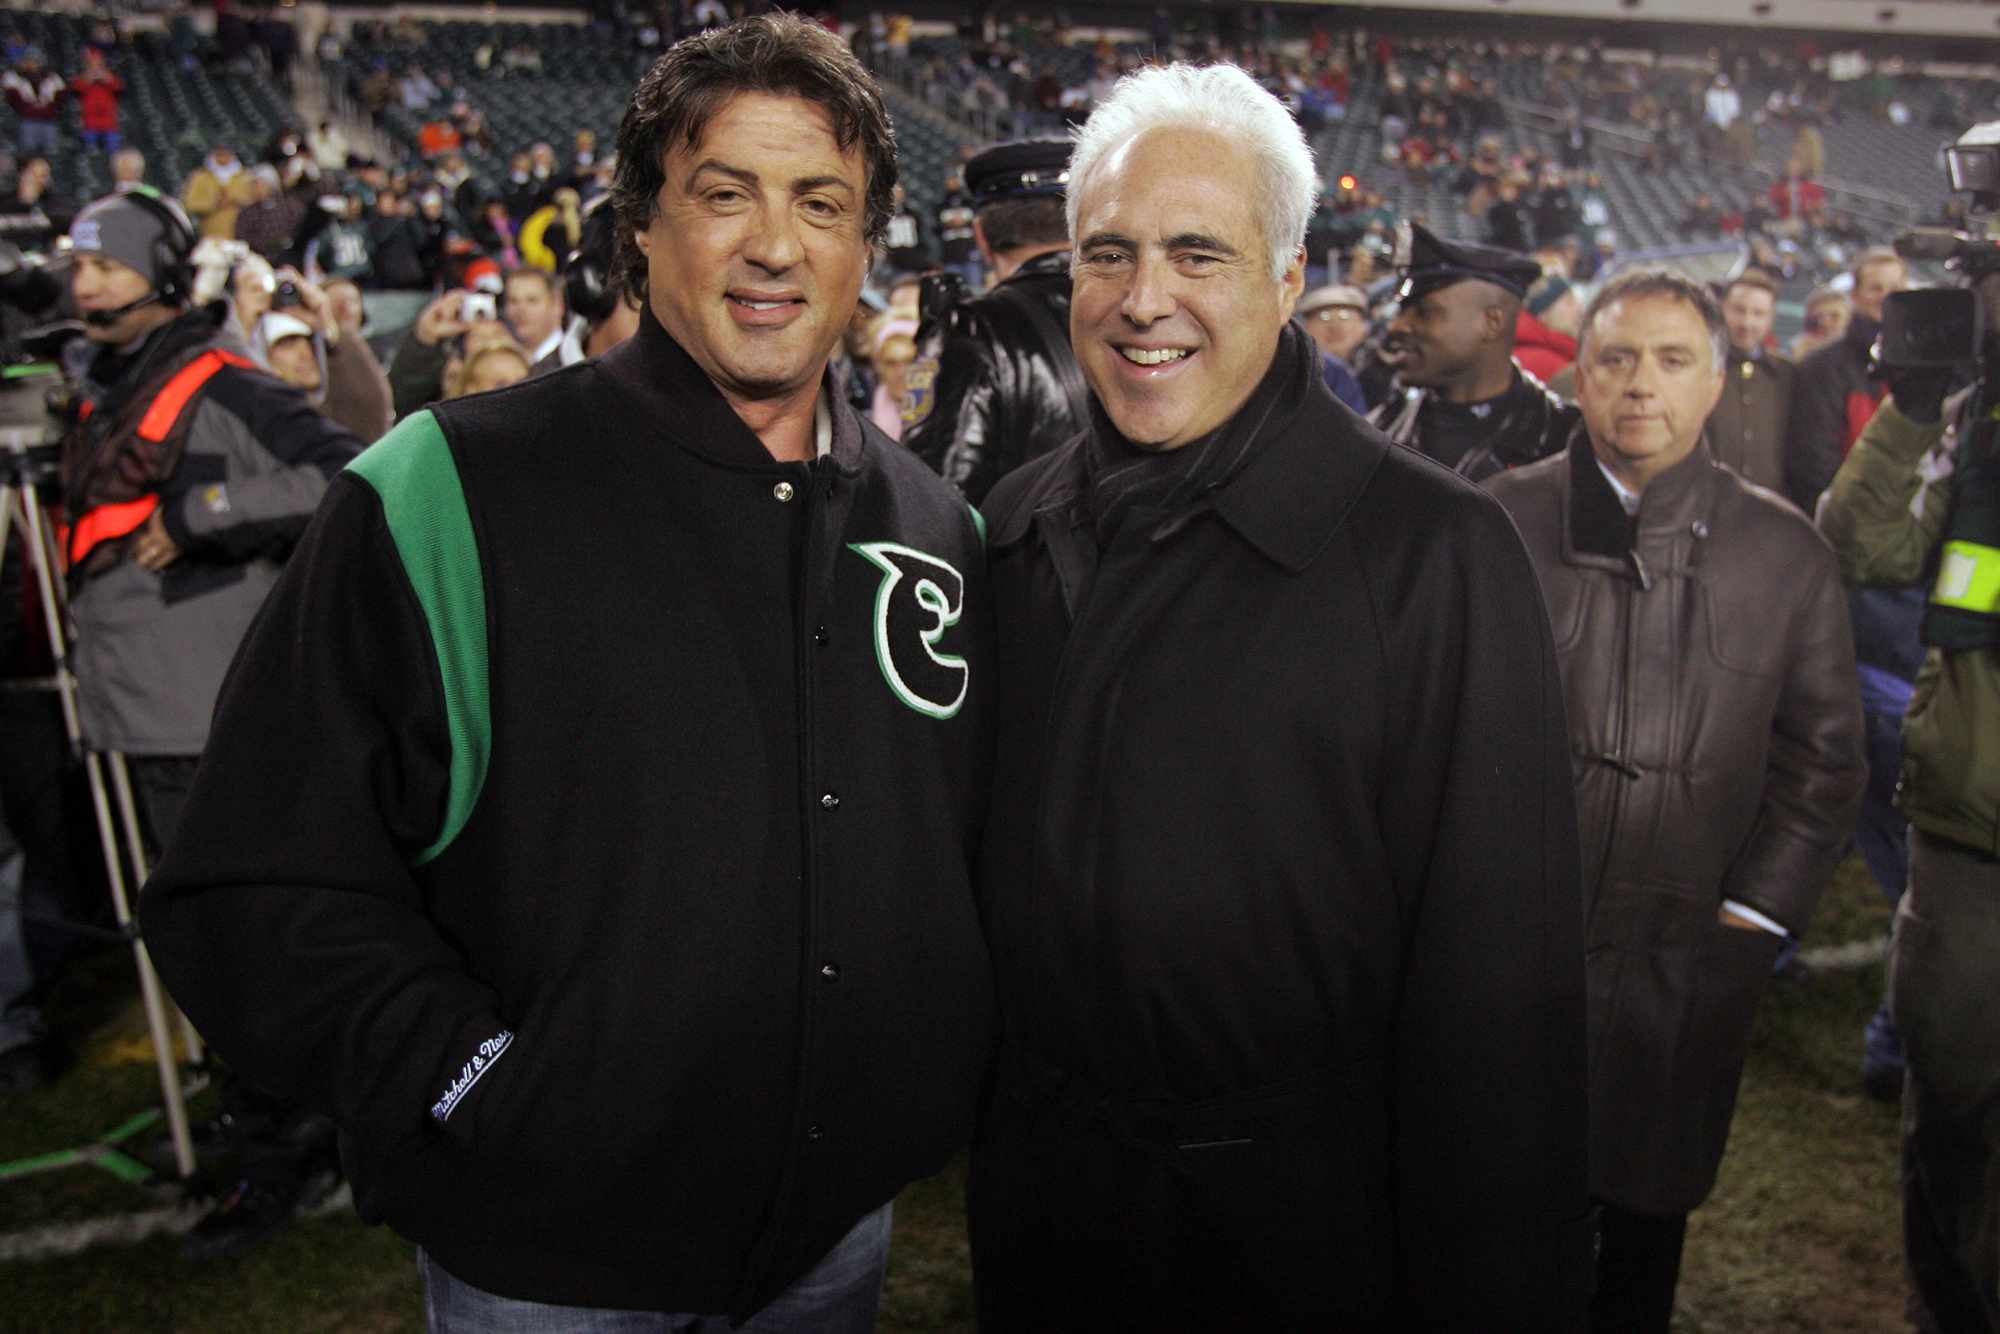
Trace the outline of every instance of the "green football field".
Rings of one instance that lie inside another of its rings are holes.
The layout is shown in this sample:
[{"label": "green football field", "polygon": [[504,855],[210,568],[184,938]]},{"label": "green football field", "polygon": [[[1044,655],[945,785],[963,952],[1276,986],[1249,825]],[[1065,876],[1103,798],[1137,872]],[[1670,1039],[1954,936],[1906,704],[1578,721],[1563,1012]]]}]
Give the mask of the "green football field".
[{"label": "green football field", "polygon": [[[1823,962],[1806,982],[1772,985],[1763,1004],[1728,1153],[1714,1197],[1693,1217],[1675,1329],[1709,1334],[1878,1332],[1903,1329],[1896,1176],[1896,1109],[1863,1099],[1857,1076],[1861,1029],[1881,996],[1882,964],[1841,959],[1838,946],[1865,957],[1887,932],[1888,910],[1857,861],[1840,871],[1807,946]],[[406,1242],[339,1209],[296,1224],[244,1255],[198,1265],[182,1261],[172,1235],[0,1263],[0,1331],[188,1331],[419,1331],[423,1304]],[[17,1161],[90,1142],[149,1107],[156,1098],[153,1070],[128,956],[112,951],[78,965],[52,998],[51,1018],[73,1047],[75,1063],[52,1089],[0,1099],[0,1161]],[[942,1177],[912,1186],[900,1200],[881,1328],[886,1331],[952,1331],[972,1329],[969,1263],[963,1223],[961,1161]],[[54,1238],[100,1231],[101,1219],[159,1215],[175,1197],[88,1166],[0,1181],[0,1256],[47,1249]]]}]

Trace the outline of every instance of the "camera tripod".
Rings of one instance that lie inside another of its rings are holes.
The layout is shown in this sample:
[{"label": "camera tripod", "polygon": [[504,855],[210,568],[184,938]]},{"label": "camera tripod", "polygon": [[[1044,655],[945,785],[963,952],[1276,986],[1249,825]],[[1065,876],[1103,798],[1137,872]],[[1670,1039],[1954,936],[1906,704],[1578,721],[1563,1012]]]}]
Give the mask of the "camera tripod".
[{"label": "camera tripod", "polygon": [[18,528],[29,577],[33,579],[54,667],[52,679],[43,684],[57,693],[71,752],[83,761],[119,933],[133,951],[178,1175],[184,1179],[194,1172],[196,1164],[179,1064],[175,1054],[172,1030],[177,1019],[191,1063],[200,1061],[203,1047],[191,1024],[170,1007],[133,916],[126,872],[129,867],[132,886],[142,885],[149,872],[126,757],[120,752],[89,749],[83,737],[77,701],[77,682],[69,667],[67,613],[61,565],[53,526],[36,488],[38,467],[51,452],[43,426],[0,426],[0,560],[7,559],[9,531]]}]

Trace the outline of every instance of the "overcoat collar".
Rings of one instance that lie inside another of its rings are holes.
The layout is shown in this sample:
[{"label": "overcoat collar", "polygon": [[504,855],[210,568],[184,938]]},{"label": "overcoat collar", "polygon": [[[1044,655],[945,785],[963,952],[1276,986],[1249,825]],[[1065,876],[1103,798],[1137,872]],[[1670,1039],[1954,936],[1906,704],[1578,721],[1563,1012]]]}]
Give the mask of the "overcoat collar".
[{"label": "overcoat collar", "polygon": [[[615,382],[646,405],[642,420],[670,423],[669,434],[677,445],[715,464],[737,470],[765,471],[782,466],[737,414],[702,368],[667,332],[648,305],[642,307],[640,327],[634,335],[602,356],[599,363]],[[845,476],[858,475],[863,465],[863,434],[858,417],[839,392],[831,392],[832,374],[824,371],[821,392],[831,415],[833,434],[828,460]]]},{"label": "overcoat collar", "polygon": [[[1211,496],[1210,507],[1245,542],[1288,571],[1301,572],[1319,556],[1352,509],[1391,446],[1386,437],[1342,405],[1316,379],[1307,405],[1287,427],[1259,442],[1256,453],[1233,479]],[[997,550],[1021,541],[1038,515],[1055,515],[1080,499],[1084,488],[1083,441],[1081,435],[1055,452],[1028,490],[994,529],[991,545]],[[1159,540],[1171,540],[1178,526]]]}]

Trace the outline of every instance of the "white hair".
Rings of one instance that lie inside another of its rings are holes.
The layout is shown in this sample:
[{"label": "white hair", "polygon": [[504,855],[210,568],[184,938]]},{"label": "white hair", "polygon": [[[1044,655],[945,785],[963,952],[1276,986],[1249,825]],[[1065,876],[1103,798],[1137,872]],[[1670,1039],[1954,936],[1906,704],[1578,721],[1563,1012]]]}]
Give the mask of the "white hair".
[{"label": "white hair", "polygon": [[1067,227],[1072,244],[1076,242],[1081,199],[1107,156],[1145,132],[1167,127],[1211,132],[1252,157],[1256,178],[1254,207],[1263,224],[1273,277],[1281,277],[1298,255],[1317,198],[1318,184],[1311,150],[1291,113],[1243,70],[1227,63],[1200,67],[1179,63],[1149,68],[1120,79],[1111,94],[1075,132],[1066,202]]}]

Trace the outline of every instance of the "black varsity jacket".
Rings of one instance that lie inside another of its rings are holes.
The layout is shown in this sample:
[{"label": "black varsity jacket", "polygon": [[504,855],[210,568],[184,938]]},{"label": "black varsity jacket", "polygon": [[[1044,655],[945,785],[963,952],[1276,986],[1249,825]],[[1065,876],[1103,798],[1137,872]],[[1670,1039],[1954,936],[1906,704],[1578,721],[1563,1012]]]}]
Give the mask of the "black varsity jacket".
[{"label": "black varsity jacket", "polygon": [[968,879],[988,787],[993,645],[979,521],[949,487],[836,400],[832,452],[816,464],[777,464],[649,312],[639,335],[602,359],[410,418],[340,476],[235,663],[178,839],[142,896],[142,922],[163,976],[195,1022],[247,1076],[337,1116],[360,1211],[419,1243],[454,1276],[510,1297],[568,1304],[747,1315],[815,1263],[861,1216],[944,1163],[965,1138],[989,1043],[990,981]]}]

